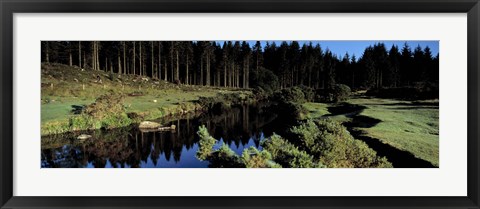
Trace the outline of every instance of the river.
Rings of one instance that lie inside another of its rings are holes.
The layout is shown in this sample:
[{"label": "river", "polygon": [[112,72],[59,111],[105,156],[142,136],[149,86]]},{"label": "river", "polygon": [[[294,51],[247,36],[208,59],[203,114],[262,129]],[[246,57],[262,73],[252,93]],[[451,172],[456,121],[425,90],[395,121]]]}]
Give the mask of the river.
[{"label": "river", "polygon": [[[200,125],[205,125],[213,137],[217,139],[216,149],[224,143],[228,144],[231,149],[241,156],[243,149],[252,146],[261,149],[260,141],[266,137],[271,136],[274,132],[278,133],[282,131],[279,125],[275,125],[276,114],[269,110],[269,105],[240,105],[219,113],[205,113],[193,116],[185,116],[179,119],[165,121],[161,121],[165,126],[176,125],[176,131],[148,132],[143,132],[134,126],[127,127],[110,130],[100,130],[44,136],[42,137],[41,158],[41,168],[48,168],[205,168],[209,166],[209,162],[198,160],[195,155],[199,147],[198,143],[199,139],[196,133]],[[92,139],[80,140],[76,136],[83,133],[92,135]]]}]

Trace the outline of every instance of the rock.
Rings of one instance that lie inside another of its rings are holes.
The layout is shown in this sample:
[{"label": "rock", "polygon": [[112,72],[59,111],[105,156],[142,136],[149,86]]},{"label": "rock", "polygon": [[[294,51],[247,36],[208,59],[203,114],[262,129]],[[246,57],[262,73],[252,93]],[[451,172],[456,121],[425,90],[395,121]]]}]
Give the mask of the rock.
[{"label": "rock", "polygon": [[92,135],[82,134],[78,136],[77,139],[82,140],[83,140],[93,137],[91,136]]},{"label": "rock", "polygon": [[172,126],[160,127],[156,130],[161,131],[173,131],[177,128],[176,127],[175,125],[170,125]]},{"label": "rock", "polygon": [[148,121],[144,121],[140,123],[139,126],[140,129],[155,129],[160,128],[161,124],[154,122]]}]

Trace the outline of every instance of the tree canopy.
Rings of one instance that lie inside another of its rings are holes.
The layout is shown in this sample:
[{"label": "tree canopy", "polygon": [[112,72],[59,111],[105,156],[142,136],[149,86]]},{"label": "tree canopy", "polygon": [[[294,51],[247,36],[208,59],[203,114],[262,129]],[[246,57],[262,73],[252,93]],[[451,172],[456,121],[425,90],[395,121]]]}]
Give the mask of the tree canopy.
[{"label": "tree canopy", "polygon": [[344,84],[353,89],[366,89],[390,87],[410,86],[423,82],[438,84],[439,76],[439,55],[434,56],[428,46],[424,48],[417,46],[413,49],[406,43],[400,48],[394,45],[388,50],[382,42],[366,47],[359,59],[347,53],[340,58],[327,49],[323,49],[319,44],[305,43],[301,47],[297,41],[283,41],[279,46],[274,42],[266,42],[264,48],[259,40],[252,47],[247,41],[226,41],[222,44],[212,41],[42,41],[42,62],[50,62],[61,63],[90,70],[102,70],[108,72],[122,74],[132,74],[164,80],[180,84],[243,88],[252,88],[265,86],[263,82],[277,82],[270,87],[283,88],[300,85],[308,86],[317,89],[330,88],[336,84]]}]

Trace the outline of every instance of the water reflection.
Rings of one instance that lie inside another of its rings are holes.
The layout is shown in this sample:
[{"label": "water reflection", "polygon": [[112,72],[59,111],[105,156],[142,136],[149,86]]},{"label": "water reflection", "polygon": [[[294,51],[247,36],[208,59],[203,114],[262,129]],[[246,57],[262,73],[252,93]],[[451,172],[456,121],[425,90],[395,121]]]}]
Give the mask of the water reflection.
[{"label": "water reflection", "polygon": [[215,146],[219,147],[223,143],[228,144],[236,153],[241,154],[244,148],[254,146],[260,149],[260,140],[276,131],[274,123],[276,116],[265,105],[249,106],[245,105],[233,108],[219,115],[210,114],[206,113],[196,117],[185,116],[185,118],[171,121],[160,121],[164,124],[169,125],[173,124],[177,126],[176,131],[160,132],[143,132],[132,126],[115,130],[87,132],[93,137],[86,140],[75,139],[80,133],[73,133],[58,135],[42,136],[41,167],[45,168],[152,168],[173,168],[180,167],[189,168],[208,167],[208,162],[200,162],[195,156],[198,146],[198,137],[196,132],[201,124],[205,125],[211,134],[219,140]]}]

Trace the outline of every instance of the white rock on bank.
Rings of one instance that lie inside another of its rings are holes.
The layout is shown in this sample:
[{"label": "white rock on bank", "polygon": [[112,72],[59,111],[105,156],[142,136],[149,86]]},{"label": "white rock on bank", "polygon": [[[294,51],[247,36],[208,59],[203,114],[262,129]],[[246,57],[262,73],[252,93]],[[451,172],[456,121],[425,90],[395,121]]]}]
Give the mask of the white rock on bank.
[{"label": "white rock on bank", "polygon": [[140,123],[139,126],[140,129],[156,129],[160,127],[162,125],[160,124],[155,122],[149,121],[144,121]]}]

